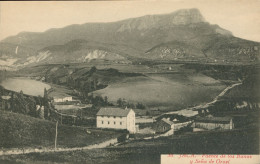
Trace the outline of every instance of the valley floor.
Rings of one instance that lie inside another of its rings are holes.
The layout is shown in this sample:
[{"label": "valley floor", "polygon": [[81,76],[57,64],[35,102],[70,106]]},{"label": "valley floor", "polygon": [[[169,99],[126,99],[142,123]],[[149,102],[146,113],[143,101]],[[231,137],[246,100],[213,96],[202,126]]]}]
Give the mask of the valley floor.
[{"label": "valley floor", "polygon": [[[73,149],[74,147],[91,145],[97,143],[101,143],[106,140],[111,139],[121,134],[113,131],[100,131],[97,129],[88,131],[88,129],[80,127],[72,127],[63,125],[58,136],[59,138],[59,146],[65,148],[70,148],[70,151],[52,152],[39,152],[27,154],[0,156],[0,163],[160,163],[160,155],[163,154],[259,154],[259,110],[254,111],[249,109],[247,110],[231,111],[232,109],[226,106],[227,111],[222,111],[218,113],[224,116],[243,115],[244,117],[240,121],[242,125],[232,130],[196,132],[186,132],[168,137],[156,138],[152,138],[148,140],[141,139],[133,140],[129,140],[116,146],[110,146],[106,148],[86,150]],[[42,145],[53,146],[53,140],[55,123],[38,119],[32,118],[18,114],[0,111],[0,128],[1,131],[0,136],[0,147],[10,148],[27,147],[39,148],[37,146]],[[187,80],[188,77],[175,75],[171,77],[167,76],[149,75],[153,82],[167,85],[175,85],[175,89],[179,91],[184,88],[189,92],[180,94],[186,95],[194,91],[191,89],[195,87],[201,87],[206,90],[213,86],[218,87],[214,89],[209,89],[215,94],[203,95],[204,92],[199,92],[193,93],[187,101],[193,101],[197,98],[198,107],[202,108],[208,100],[214,100],[205,105],[213,104],[221,97],[225,97],[225,93],[233,87],[224,88],[224,84],[216,80],[203,76],[188,76],[191,82],[183,84],[182,82]],[[120,84],[114,83],[115,88],[121,87],[121,93],[126,88],[131,91],[134,89],[146,93],[142,90],[145,85],[133,78]],[[159,96],[159,101],[166,98],[168,103],[176,95],[176,91],[172,96],[167,97]],[[148,90],[156,88],[162,89],[153,83],[149,85]],[[128,84],[137,82],[140,86],[139,87],[129,86]],[[172,91],[167,90],[172,87],[164,88],[164,94]],[[109,87],[95,92],[103,93]],[[148,77],[141,77],[142,80],[150,84],[151,81],[142,79]],[[243,97],[233,101],[234,104],[237,100],[244,101]],[[204,101],[200,107],[199,103],[201,98]],[[243,125],[245,116],[248,121]],[[178,80],[171,80],[178,76]],[[238,85],[241,86],[240,84],[233,84],[234,87]],[[154,93],[160,92],[155,89]],[[187,89],[187,85],[191,87],[190,89]],[[160,112],[164,114],[166,110]],[[191,103],[184,102],[186,105]],[[143,96],[141,94],[136,96]],[[180,99],[178,102],[182,102]]]}]

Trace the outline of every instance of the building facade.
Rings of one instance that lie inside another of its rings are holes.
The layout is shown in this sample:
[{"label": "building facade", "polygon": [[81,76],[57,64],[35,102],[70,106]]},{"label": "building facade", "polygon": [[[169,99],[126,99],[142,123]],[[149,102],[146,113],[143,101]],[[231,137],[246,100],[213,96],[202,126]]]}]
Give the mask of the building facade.
[{"label": "building facade", "polygon": [[67,96],[69,97],[56,97],[52,98],[54,99],[54,102],[64,102],[73,101],[71,96]]},{"label": "building facade", "polygon": [[197,128],[209,130],[218,129],[223,130],[228,129],[230,130],[234,128],[234,126],[233,119],[230,117],[214,117],[210,116],[212,117],[200,117],[196,118],[194,123],[193,126],[195,128]]},{"label": "building facade", "polygon": [[180,129],[189,125],[191,125],[192,121],[184,121],[186,122],[174,121],[174,120],[172,121],[169,119],[164,118],[155,123],[154,127],[153,128],[156,132],[157,133],[164,133],[170,130],[173,130],[173,134],[176,131],[180,130]]},{"label": "building facade", "polygon": [[154,129],[156,133],[163,133],[169,131],[169,130],[174,128],[174,123],[171,121],[165,118],[162,119],[155,123],[154,127],[153,125],[153,129]]},{"label": "building facade", "polygon": [[101,108],[97,114],[96,125],[97,123],[97,128],[119,129],[124,129],[128,131],[130,132],[128,133],[134,133],[136,132],[135,125],[135,112],[131,109],[110,108]]}]

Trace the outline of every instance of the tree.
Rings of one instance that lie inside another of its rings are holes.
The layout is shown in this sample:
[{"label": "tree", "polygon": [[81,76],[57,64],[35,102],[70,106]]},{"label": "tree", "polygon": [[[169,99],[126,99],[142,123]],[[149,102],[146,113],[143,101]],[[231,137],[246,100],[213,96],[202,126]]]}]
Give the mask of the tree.
[{"label": "tree", "polygon": [[44,88],[44,99],[48,100],[46,99],[48,99],[48,95],[47,90],[48,89]]},{"label": "tree", "polygon": [[44,89],[43,103],[44,109],[44,117],[46,120],[49,116],[49,108],[50,110],[49,103],[47,90],[45,87]]},{"label": "tree", "polygon": [[104,98],[104,102],[107,106],[108,102],[108,97],[106,95]]},{"label": "tree", "polygon": [[104,106],[105,102],[104,104],[104,98],[103,100],[102,96],[96,96],[94,100],[95,100],[93,104],[97,106]]},{"label": "tree", "polygon": [[96,90],[97,89],[97,85],[98,81],[99,80],[95,79],[93,81],[93,89]]},{"label": "tree", "polygon": [[34,117],[37,117],[36,108],[36,102],[34,98],[32,97],[30,97],[29,100],[29,105],[28,103],[29,107],[29,113],[28,114]]},{"label": "tree", "polygon": [[10,106],[12,112],[14,109],[14,93],[12,91],[11,95]]},{"label": "tree", "polygon": [[141,103],[137,103],[136,108],[139,109],[145,109],[146,108],[145,105],[144,105]]},{"label": "tree", "polygon": [[117,105],[120,107],[122,107],[123,103],[122,99],[120,97],[117,101]]},{"label": "tree", "polygon": [[96,72],[97,68],[95,66],[91,67],[91,68],[89,72],[90,74],[94,74],[92,73]]},{"label": "tree", "polygon": [[36,104],[42,106],[43,104],[42,97],[38,95],[39,96],[35,98],[36,100]]},{"label": "tree", "polygon": [[44,93],[43,100],[43,104],[46,108],[48,105],[48,95],[47,90],[48,89],[44,88]]},{"label": "tree", "polygon": [[22,96],[24,96],[23,93],[22,89],[20,92],[21,97]]}]

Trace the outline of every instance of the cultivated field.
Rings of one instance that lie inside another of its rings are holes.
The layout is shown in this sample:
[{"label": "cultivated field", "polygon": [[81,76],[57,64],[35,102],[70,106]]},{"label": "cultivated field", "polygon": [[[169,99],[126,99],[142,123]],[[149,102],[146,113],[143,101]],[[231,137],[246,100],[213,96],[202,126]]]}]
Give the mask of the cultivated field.
[{"label": "cultivated field", "polygon": [[51,89],[48,95],[50,97],[66,97],[70,96],[74,94],[73,90],[70,89],[64,86],[53,84],[49,84],[51,87]]}]

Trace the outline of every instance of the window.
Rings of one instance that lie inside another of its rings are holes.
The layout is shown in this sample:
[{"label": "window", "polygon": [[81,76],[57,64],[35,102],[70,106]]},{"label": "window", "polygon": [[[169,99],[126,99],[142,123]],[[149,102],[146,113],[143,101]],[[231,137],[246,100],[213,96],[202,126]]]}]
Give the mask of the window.
[{"label": "window", "polygon": [[116,118],[116,116],[113,117]]},{"label": "window", "polygon": [[120,125],[122,125],[122,122],[120,122]]},{"label": "window", "polygon": [[102,125],[104,123],[102,120]]},{"label": "window", "polygon": [[110,121],[108,121],[108,124],[110,124]]},{"label": "window", "polygon": [[115,120],[114,123],[115,124],[116,124]]}]

